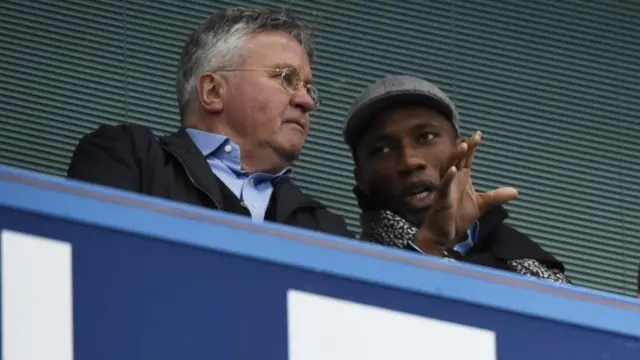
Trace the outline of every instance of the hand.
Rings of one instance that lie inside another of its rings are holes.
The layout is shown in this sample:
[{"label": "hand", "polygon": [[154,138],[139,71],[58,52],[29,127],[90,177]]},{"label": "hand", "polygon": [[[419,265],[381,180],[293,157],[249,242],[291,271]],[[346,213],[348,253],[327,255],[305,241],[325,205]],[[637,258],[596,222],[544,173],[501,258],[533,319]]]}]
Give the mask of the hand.
[{"label": "hand", "polygon": [[[458,188],[462,193],[459,199],[460,205],[457,213],[455,243],[462,241],[466,235],[467,231],[477,219],[484,215],[491,208],[513,200],[517,198],[518,194],[517,189],[510,187],[499,188],[485,193],[477,193],[473,185],[471,177],[471,169],[475,152],[482,140],[482,136],[481,132],[477,131],[469,138],[464,140],[459,146],[459,150],[452,160],[454,162],[457,173],[454,178],[452,186],[455,192]],[[464,144],[466,144],[466,150]]]},{"label": "hand", "polygon": [[434,255],[442,256],[445,248],[452,246],[463,240],[467,231],[477,219],[493,207],[515,199],[518,195],[517,190],[509,187],[500,188],[484,193],[477,193],[473,186],[471,178],[471,168],[475,151],[481,141],[481,132],[475,132],[472,137],[461,142],[457,148],[451,159],[451,165],[443,175],[440,183],[434,194],[434,200],[426,216],[425,220],[416,237],[416,245],[425,252]]}]

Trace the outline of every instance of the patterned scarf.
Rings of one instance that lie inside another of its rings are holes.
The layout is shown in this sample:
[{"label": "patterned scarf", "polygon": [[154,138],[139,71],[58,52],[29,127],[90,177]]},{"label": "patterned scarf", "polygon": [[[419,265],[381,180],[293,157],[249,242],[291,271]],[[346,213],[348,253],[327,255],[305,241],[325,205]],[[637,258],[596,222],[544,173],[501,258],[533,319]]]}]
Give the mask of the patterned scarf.
[{"label": "patterned scarf", "polygon": [[[387,210],[369,210],[362,213],[360,218],[362,229],[360,239],[393,247],[406,249],[410,247],[418,231],[417,228],[399,216]],[[549,268],[535,259],[506,260],[507,267],[515,272],[526,276],[539,278],[561,283],[570,283],[563,273],[563,272],[557,269]]]}]

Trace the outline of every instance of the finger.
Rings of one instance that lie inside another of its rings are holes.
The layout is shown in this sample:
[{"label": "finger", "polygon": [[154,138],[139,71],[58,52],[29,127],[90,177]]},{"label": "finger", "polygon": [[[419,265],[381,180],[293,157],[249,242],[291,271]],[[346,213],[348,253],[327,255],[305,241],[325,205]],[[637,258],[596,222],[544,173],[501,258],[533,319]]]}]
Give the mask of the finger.
[{"label": "finger", "polygon": [[503,187],[484,193],[477,194],[478,199],[478,203],[481,214],[483,214],[492,207],[503,204],[516,199],[518,196],[518,192],[516,188],[510,187]]},{"label": "finger", "polygon": [[450,199],[453,180],[457,172],[457,168],[455,166],[451,166],[447,171],[444,176],[441,180],[438,186],[434,195],[434,202],[442,201],[446,201]]},{"label": "finger", "polygon": [[466,140],[464,140],[464,141],[458,144],[454,153],[452,161],[450,162],[450,166],[454,166],[459,170],[463,168],[464,162],[467,156],[468,150],[468,146],[469,146]]},{"label": "finger", "polygon": [[475,157],[475,152],[477,148],[480,144],[482,140],[482,134],[480,131],[476,131],[472,136],[469,142],[468,147],[467,155],[465,158],[464,168],[471,168],[473,163],[474,155]]},{"label": "finger", "polygon": [[473,163],[474,155],[475,157],[475,152],[478,147],[481,143],[482,139],[482,134],[480,131],[476,131],[472,136],[471,141],[469,147],[466,166],[467,168],[471,168]]},{"label": "finger", "polygon": [[461,142],[456,145],[456,147],[447,160],[446,166],[442,168],[441,177],[444,177],[449,169],[449,167],[454,166],[458,168],[460,162],[466,155],[467,150],[468,146],[465,142]]}]

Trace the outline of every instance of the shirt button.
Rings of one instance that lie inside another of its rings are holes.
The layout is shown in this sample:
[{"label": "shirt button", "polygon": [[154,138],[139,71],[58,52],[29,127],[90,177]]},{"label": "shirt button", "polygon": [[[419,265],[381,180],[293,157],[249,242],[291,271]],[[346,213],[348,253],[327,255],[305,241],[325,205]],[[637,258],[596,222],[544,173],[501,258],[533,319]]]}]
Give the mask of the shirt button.
[{"label": "shirt button", "polygon": [[228,153],[232,151],[232,147],[231,145],[227,145],[224,147],[224,151]]},{"label": "shirt button", "polygon": [[253,208],[254,208],[258,207],[254,204],[251,204],[252,209]]}]

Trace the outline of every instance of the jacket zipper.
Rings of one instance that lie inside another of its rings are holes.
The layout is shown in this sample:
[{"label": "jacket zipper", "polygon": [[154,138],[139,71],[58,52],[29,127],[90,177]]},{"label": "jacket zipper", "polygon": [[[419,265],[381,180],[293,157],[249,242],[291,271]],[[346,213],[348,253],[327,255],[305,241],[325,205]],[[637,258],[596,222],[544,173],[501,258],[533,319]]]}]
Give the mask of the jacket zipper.
[{"label": "jacket zipper", "polygon": [[208,192],[198,184],[196,182],[193,178],[192,175],[184,162],[176,153],[171,150],[167,148],[165,149],[174,156],[180,162],[188,177],[191,182],[197,189],[201,191],[213,202],[217,209],[221,211],[222,207],[216,199]]}]

